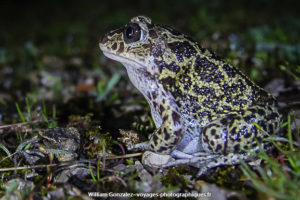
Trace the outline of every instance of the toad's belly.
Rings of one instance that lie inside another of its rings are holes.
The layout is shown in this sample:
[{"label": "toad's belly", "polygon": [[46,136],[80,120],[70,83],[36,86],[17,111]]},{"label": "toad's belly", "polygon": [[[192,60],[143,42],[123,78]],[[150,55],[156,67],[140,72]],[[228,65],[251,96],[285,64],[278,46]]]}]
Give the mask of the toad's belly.
[{"label": "toad's belly", "polygon": [[179,143],[177,146],[176,150],[178,150],[187,154],[192,154],[197,152],[201,152],[203,151],[201,137],[200,138],[201,132],[201,128],[194,128],[192,133],[187,131],[185,133],[183,138]]}]

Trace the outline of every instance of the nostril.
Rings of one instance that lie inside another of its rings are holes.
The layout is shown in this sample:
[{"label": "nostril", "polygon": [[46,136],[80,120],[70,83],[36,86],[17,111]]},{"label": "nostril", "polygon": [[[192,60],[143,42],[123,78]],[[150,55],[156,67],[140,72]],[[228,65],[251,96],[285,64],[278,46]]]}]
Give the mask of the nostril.
[{"label": "nostril", "polygon": [[105,35],[100,38],[100,42],[101,44],[105,44],[108,40],[107,36]]}]

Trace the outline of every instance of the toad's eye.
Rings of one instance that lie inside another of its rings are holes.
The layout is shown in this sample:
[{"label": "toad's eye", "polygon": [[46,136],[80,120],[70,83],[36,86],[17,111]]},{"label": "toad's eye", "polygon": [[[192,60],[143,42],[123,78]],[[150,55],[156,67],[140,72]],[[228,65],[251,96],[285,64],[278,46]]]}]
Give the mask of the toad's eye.
[{"label": "toad's eye", "polygon": [[144,39],[144,35],[143,32],[138,24],[134,23],[131,23],[127,25],[124,30],[123,34],[125,42],[128,43],[136,42],[142,39]]}]

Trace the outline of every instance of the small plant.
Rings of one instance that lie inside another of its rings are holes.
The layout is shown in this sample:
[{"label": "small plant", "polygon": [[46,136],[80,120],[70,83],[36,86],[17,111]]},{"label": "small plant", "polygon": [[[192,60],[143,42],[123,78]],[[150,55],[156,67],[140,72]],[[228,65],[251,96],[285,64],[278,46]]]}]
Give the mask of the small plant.
[{"label": "small plant", "polygon": [[[259,152],[252,154],[261,159],[265,162],[265,167],[258,166],[257,169],[258,173],[254,172],[245,162],[242,162],[241,168],[245,176],[250,179],[253,186],[258,191],[276,199],[293,200],[299,199],[300,195],[300,163],[299,144],[293,141],[291,123],[291,118],[292,117],[288,116],[287,128],[288,140],[277,138],[271,138],[271,141],[279,152],[280,154],[277,159],[269,156],[266,152],[261,149]],[[280,147],[276,141],[287,142],[283,147]],[[299,131],[295,122],[296,129],[295,133],[295,137],[299,137]]]},{"label": "small plant", "polygon": [[298,65],[297,67],[293,67],[288,64],[290,63],[286,63],[286,65],[280,65],[280,69],[285,72],[293,78],[294,80],[299,81],[300,79],[300,66]]},{"label": "small plant", "polygon": [[57,106],[53,105],[52,110],[52,117],[50,118],[47,117],[47,110],[45,104],[43,104],[42,109],[42,116],[44,120],[48,125],[48,128],[55,128],[57,125],[57,121],[55,120],[56,118],[56,107]]},{"label": "small plant", "polygon": [[[33,122],[34,120],[32,114],[32,104],[29,99],[28,97],[25,98],[26,106],[26,114],[24,115],[18,103],[16,103],[16,108],[20,118],[23,123],[29,122]],[[54,128],[57,126],[56,115],[56,107],[54,104],[52,108],[52,114],[50,118],[48,115],[47,110],[45,104],[42,104],[42,110],[41,115],[44,121],[47,123],[49,129],[50,128]]]},{"label": "small plant", "polygon": [[[114,87],[119,81],[120,79],[120,75],[116,73],[110,78],[110,80],[106,83],[102,82],[104,81],[99,81],[97,85],[97,96],[96,101],[98,102],[103,100],[107,98],[108,95]],[[115,95],[114,93],[108,101],[109,102],[113,102],[113,101],[118,98],[117,93]]]},{"label": "small plant", "polygon": [[30,122],[31,120],[31,103],[30,105],[29,101],[27,97],[25,98],[26,106],[27,114],[25,118],[20,108],[18,103],[16,103],[16,108],[20,117],[22,122]]}]

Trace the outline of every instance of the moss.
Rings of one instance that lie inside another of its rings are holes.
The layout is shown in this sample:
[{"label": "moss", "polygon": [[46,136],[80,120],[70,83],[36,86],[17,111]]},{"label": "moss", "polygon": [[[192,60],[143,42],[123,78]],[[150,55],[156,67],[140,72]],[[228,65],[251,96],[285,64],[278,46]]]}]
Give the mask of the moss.
[{"label": "moss", "polygon": [[172,167],[168,172],[168,174],[167,175],[162,177],[161,180],[164,186],[165,185],[167,187],[173,186],[177,186],[181,188],[187,187],[188,183],[188,181],[183,175],[179,173],[178,169],[174,167]]}]

